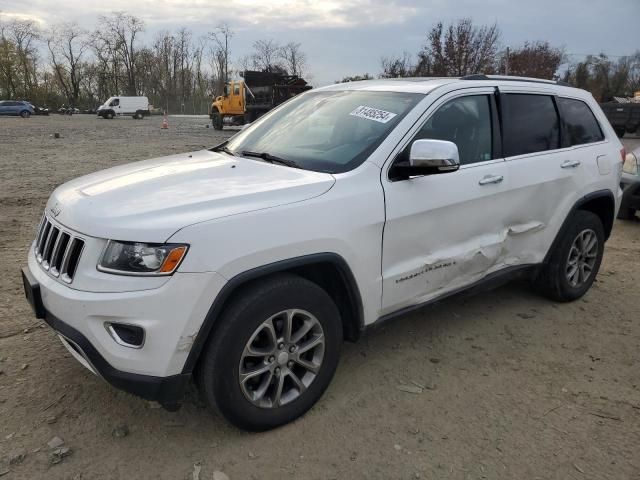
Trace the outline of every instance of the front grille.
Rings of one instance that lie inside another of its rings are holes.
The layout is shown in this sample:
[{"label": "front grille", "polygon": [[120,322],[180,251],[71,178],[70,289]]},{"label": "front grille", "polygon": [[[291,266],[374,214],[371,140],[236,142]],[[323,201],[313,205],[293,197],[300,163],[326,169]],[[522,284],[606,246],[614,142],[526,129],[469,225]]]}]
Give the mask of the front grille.
[{"label": "front grille", "polygon": [[59,278],[66,283],[70,284],[73,280],[82,252],[85,243],[84,240],[54,224],[44,214],[36,237],[35,248],[35,253],[36,259],[43,269],[54,277]]}]

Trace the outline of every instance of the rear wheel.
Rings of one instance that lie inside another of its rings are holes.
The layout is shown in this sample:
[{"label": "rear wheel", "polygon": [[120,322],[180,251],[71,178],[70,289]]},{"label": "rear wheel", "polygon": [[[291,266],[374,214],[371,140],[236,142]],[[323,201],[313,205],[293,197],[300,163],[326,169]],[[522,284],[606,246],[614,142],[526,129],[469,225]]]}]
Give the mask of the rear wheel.
[{"label": "rear wheel", "polygon": [[197,374],[199,387],[208,404],[221,412],[229,421],[241,428],[254,431],[262,431],[285,424],[301,416],[317,402],[332,379],[338,362],[342,336],[340,315],[333,301],[325,291],[315,284],[295,275],[281,274],[251,284],[232,300],[219,320],[219,327],[214,331],[202,358]]},{"label": "rear wheel", "polygon": [[215,130],[222,130],[223,128],[223,119],[222,115],[218,112],[214,112],[212,115],[212,125]]},{"label": "rear wheel", "polygon": [[536,285],[544,294],[557,301],[573,301],[583,296],[591,286],[597,274],[602,260],[604,245],[604,229],[600,218],[592,212],[579,210],[574,215],[569,226],[553,251],[549,260],[543,267],[535,281]]}]

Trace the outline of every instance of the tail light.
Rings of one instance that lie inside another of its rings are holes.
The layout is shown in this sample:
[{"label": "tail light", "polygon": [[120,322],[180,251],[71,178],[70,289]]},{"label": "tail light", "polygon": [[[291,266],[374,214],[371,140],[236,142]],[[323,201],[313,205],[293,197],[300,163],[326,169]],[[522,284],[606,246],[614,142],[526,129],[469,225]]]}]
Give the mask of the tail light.
[{"label": "tail light", "polygon": [[626,150],[624,146],[620,151],[621,157],[621,162],[624,164],[626,157]]}]

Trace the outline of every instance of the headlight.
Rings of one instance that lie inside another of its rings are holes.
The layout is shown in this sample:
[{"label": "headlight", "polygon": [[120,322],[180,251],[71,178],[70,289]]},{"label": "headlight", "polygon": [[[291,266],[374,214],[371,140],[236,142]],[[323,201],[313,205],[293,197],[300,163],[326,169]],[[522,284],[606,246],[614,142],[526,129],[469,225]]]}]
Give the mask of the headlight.
[{"label": "headlight", "polygon": [[186,254],[188,246],[183,244],[155,244],[131,242],[122,242],[109,240],[100,260],[97,266],[98,270],[111,273],[130,275],[168,275],[174,272]]}]

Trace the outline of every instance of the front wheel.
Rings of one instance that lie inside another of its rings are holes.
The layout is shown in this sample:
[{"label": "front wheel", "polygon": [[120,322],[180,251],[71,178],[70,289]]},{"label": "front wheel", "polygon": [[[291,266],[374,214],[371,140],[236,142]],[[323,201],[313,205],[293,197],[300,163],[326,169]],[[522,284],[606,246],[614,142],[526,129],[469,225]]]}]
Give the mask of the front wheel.
[{"label": "front wheel", "polygon": [[536,286],[545,294],[555,300],[564,302],[576,300],[584,295],[594,282],[602,260],[604,248],[604,229],[600,218],[592,212],[581,210],[577,210],[563,236],[555,247],[547,264],[543,266],[535,281]]},{"label": "front wheel", "polygon": [[342,339],[342,329],[340,315],[330,296],[319,286],[296,275],[280,274],[252,284],[245,288],[224,311],[203,355],[197,376],[199,387],[208,404],[219,411],[232,423],[240,428],[253,431],[264,431],[292,421],[302,415],[316,403],[329,384],[337,367]]},{"label": "front wheel", "polygon": [[25,110],[20,113],[20,116],[23,118],[28,118],[32,115],[31,114],[30,112]]}]

